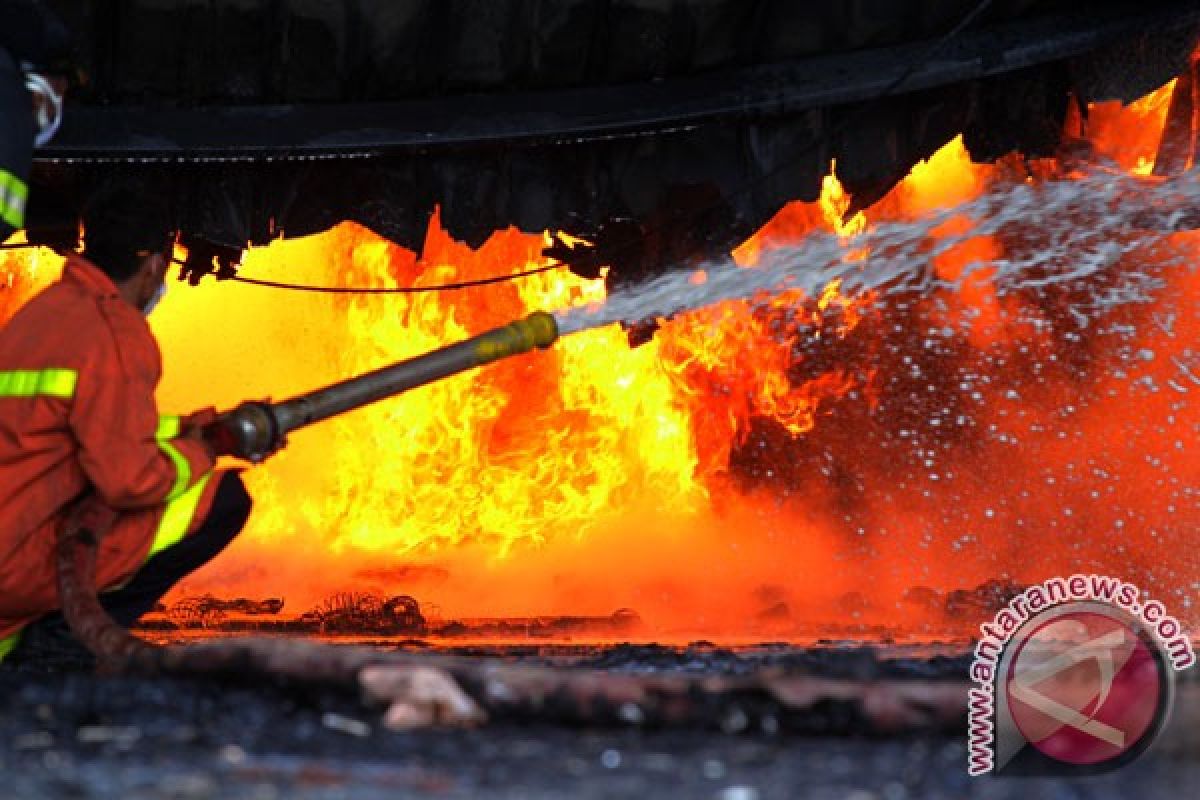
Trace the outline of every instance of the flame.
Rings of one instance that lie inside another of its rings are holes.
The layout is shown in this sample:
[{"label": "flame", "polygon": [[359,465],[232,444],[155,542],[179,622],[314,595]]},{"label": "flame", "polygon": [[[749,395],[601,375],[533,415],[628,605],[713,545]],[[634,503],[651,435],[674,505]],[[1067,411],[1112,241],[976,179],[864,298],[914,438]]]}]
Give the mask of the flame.
[{"label": "flame", "polygon": [[[1185,400],[1163,391],[1130,401],[1129,381],[1165,373],[1199,331],[1192,313],[1169,333],[1143,324],[1139,346],[1159,356],[1129,368],[1102,341],[1080,344],[1039,298],[998,295],[989,269],[977,269],[958,287],[882,310],[831,282],[816,298],[789,290],[762,304],[727,302],[662,321],[648,344],[634,348],[618,326],[568,336],[554,348],[453,378],[297,433],[283,453],[245,475],[257,506],[244,536],[180,591],[285,596],[296,611],[347,588],[410,593],[448,615],[641,612],[655,636],[799,636],[821,624],[897,623],[930,616],[902,600],[913,587],[955,588],[997,577],[1021,581],[1082,569],[1108,569],[1164,594],[1191,592],[1200,573],[1187,557],[1163,567],[1199,520],[1189,448],[1200,415]],[[604,284],[557,271],[450,293],[378,296],[309,295],[209,280],[196,289],[173,284],[152,322],[165,354],[160,406],[176,410],[232,406],[247,398],[281,398],[438,347],[536,310],[603,302]],[[450,239],[433,217],[422,254],[408,252],[349,222],[319,236],[280,241],[247,252],[244,274],[288,281],[379,286],[428,286],[541,267],[546,236],[500,230],[476,251]],[[748,270],[768,251],[823,229],[844,238],[847,259],[864,259],[853,240],[874,221],[915,218],[976,196],[1004,171],[1041,169],[1015,159],[996,165],[973,165],[960,138],[946,145],[872,208],[847,216],[852,203],[831,169],[816,203],[792,203],[732,254]],[[1082,135],[1125,170],[1140,174],[1153,159],[1171,85],[1130,106],[1094,105]],[[0,315],[7,316],[56,273],[58,259],[46,251],[6,253]],[[1001,258],[1012,243],[981,235],[937,257],[930,266],[942,279],[957,281],[969,265]],[[1164,296],[1193,310],[1200,291],[1195,275],[1179,275]],[[932,324],[957,332],[941,350],[928,344],[926,329]],[[389,565],[430,567],[390,580]],[[969,222],[955,219],[934,236],[960,232]]]},{"label": "flame", "polygon": [[1151,174],[1168,107],[1177,82],[1177,78],[1125,107],[1114,101],[1091,104],[1085,125],[1086,137],[1099,155],[1112,161],[1122,169],[1143,176]]}]

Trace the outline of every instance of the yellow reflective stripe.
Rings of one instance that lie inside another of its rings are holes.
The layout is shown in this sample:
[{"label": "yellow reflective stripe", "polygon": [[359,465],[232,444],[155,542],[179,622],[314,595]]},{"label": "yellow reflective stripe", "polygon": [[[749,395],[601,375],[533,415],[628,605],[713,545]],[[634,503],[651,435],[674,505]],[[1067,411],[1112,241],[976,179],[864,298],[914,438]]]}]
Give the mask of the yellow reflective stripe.
[{"label": "yellow reflective stripe", "polygon": [[18,643],[21,635],[19,631],[4,639],[0,639],[0,663],[8,656]]},{"label": "yellow reflective stripe", "polygon": [[170,502],[183,493],[188,487],[191,477],[191,471],[189,462],[169,440],[179,436],[181,429],[181,417],[173,415],[161,415],[155,433],[155,437],[160,447],[172,462],[176,470],[176,479],[171,490],[165,498],[166,502]]},{"label": "yellow reflective stripe", "polygon": [[176,471],[176,479],[165,499],[168,504],[182,495],[188,489],[192,476],[190,464],[184,455],[168,440],[158,440],[158,446],[171,459]]},{"label": "yellow reflective stripe", "polygon": [[14,228],[23,228],[25,211],[28,195],[28,188],[25,182],[10,172],[0,168],[0,218]]},{"label": "yellow reflective stripe", "polygon": [[181,431],[181,417],[173,415],[164,415],[159,417],[158,425],[155,434],[156,440],[163,440],[172,439],[178,436]]},{"label": "yellow reflective stripe", "polygon": [[28,370],[0,371],[0,397],[21,397],[48,396],[69,399],[74,396],[78,374],[75,370],[54,368],[43,370]]},{"label": "yellow reflective stripe", "polygon": [[150,557],[181,541],[186,534],[205,488],[214,473],[209,472],[177,498],[167,503],[165,508],[148,555]]}]

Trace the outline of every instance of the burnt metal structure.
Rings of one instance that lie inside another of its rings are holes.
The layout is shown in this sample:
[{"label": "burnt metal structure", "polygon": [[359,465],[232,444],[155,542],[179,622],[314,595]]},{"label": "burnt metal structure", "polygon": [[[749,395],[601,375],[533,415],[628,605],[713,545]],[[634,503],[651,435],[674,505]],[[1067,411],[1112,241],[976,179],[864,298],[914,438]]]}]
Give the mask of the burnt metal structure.
[{"label": "burnt metal structure", "polygon": [[402,245],[420,251],[434,209],[452,236],[476,246],[497,229],[564,230],[590,239],[618,278],[633,278],[688,259],[726,252],[792,200],[814,200],[831,161],[858,207],[878,199],[916,164],[961,132],[973,157],[986,162],[1016,149],[1033,156],[1055,153],[1070,100],[1132,100],[1184,71],[1200,27],[1200,9],[1192,0],[1106,0],[1081,6],[1059,0],[992,2],[977,20],[978,0],[921,0],[912,4],[857,0],[813,6],[776,0],[347,0],[337,3],[253,0],[50,1],[79,37],[77,60],[89,81],[73,94],[63,131],[38,160],[30,218],[35,239],[75,234],[72,216],[90,187],[117,171],[150,173],[166,180],[184,230],[197,246],[234,247],[320,231],[346,219],[355,221]]}]

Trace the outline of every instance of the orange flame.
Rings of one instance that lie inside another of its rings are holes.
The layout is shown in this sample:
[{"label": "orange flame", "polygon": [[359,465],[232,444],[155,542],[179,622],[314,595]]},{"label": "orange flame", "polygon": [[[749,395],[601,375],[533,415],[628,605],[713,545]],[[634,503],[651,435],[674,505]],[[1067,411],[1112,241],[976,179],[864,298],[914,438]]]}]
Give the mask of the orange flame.
[{"label": "orange flame", "polygon": [[[1117,356],[1052,336],[1054,309],[996,293],[989,270],[979,270],[958,288],[883,313],[831,283],[817,298],[784,291],[763,308],[731,301],[663,321],[648,345],[632,349],[618,326],[570,336],[551,349],[453,378],[295,434],[287,449],[246,476],[257,506],[247,531],[226,554],[186,583],[185,591],[285,595],[296,612],[341,589],[407,592],[451,615],[606,613],[625,605],[640,610],[655,636],[802,636],[823,625],[929,621],[929,615],[902,600],[912,587],[955,588],[999,576],[1023,581],[1100,565],[1164,594],[1191,590],[1200,573],[1189,556],[1167,571],[1160,565],[1200,519],[1184,429],[1194,431],[1200,409],[1163,392],[1129,410],[1114,369],[1067,369],[1075,358],[1112,366]],[[194,289],[174,284],[153,320],[167,368],[159,397],[163,408],[230,407],[247,398],[281,398],[432,349],[536,310],[603,301],[603,284],[560,271],[455,293],[358,297],[294,294],[211,280]],[[248,251],[244,273],[269,279],[378,286],[419,286],[505,274],[540,266],[546,237],[500,230],[475,252],[447,236],[434,217],[420,257],[353,225]],[[763,252],[824,229],[844,237],[848,258],[863,259],[853,240],[873,220],[914,218],[977,195],[1010,164],[975,165],[958,138],[921,165],[874,208],[845,218],[851,201],[831,171],[816,203],[793,203],[733,253],[738,264],[751,269]],[[1153,159],[1170,86],[1127,108],[1097,106],[1088,117],[1092,144],[1135,173]],[[57,258],[38,251],[4,255],[0,315],[5,317],[56,272]],[[967,264],[999,258],[1010,244],[979,236],[938,257],[930,267],[941,277],[957,281]],[[1141,345],[1160,356],[1131,370],[1151,375],[1199,333],[1194,315],[1168,335],[1148,328]],[[950,353],[919,344],[930,319],[961,333]],[[1200,289],[1194,276],[1179,275],[1166,295],[1193,309]],[[1112,426],[1113,415],[1158,414],[1170,424],[1133,420],[1134,442]],[[398,582],[387,579],[387,565],[438,566]],[[1148,502],[1149,490],[1176,494],[1169,513]],[[1046,374],[1018,374],[1032,362]],[[969,223],[950,222],[941,236]]]}]

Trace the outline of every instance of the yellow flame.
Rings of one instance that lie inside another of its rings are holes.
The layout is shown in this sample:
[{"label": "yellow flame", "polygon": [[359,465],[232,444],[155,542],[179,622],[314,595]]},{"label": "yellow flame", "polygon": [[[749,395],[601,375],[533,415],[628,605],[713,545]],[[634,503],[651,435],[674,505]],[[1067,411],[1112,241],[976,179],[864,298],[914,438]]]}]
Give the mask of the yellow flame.
[{"label": "yellow flame", "polygon": [[[408,561],[446,565],[452,577],[448,587],[413,592],[454,611],[605,610],[640,602],[648,613],[727,611],[736,626],[744,608],[721,594],[747,598],[765,583],[794,584],[796,566],[807,559],[829,566],[834,549],[807,518],[762,515],[779,499],[733,495],[724,480],[731,454],[754,424],[765,419],[793,438],[811,432],[832,402],[858,388],[871,403],[871,376],[805,364],[805,347],[812,339],[846,336],[866,318],[868,298],[846,296],[835,281],[814,298],[792,290],[757,305],[730,301],[665,321],[648,344],[633,349],[619,326],[572,335],[552,348],[437,383],[295,434],[288,448],[245,477],[257,502],[247,532],[200,580],[254,594],[286,585],[291,603],[353,586],[355,565]],[[351,297],[293,293],[209,280],[194,288],[173,284],[152,323],[164,351],[165,377],[158,396],[165,410],[187,411],[203,405],[229,408],[246,399],[286,397],[444,345],[535,311],[604,301],[603,280],[588,281],[561,270],[456,293]],[[527,270],[547,263],[540,253],[550,237],[501,230],[476,251],[450,240],[434,220],[419,257],[349,223],[326,233],[249,250],[243,270],[250,276],[299,282],[424,287]],[[995,167],[972,165],[960,137],[941,149],[871,210],[871,218],[914,216],[975,196],[995,173]],[[763,249],[798,242],[813,229],[831,231],[846,240],[846,259],[865,259],[852,240],[869,224],[862,210],[846,218],[852,200],[831,171],[815,203],[792,203],[733,254],[739,265],[752,269]],[[4,254],[0,318],[5,318],[60,270],[60,260],[45,250]],[[981,239],[938,257],[932,267],[951,280],[969,263],[994,257],[996,243]],[[960,293],[973,314],[987,318],[999,305],[987,271],[975,271]],[[1100,114],[1100,145],[1122,143],[1131,131]],[[1162,93],[1128,113],[1162,116]],[[847,585],[844,578],[823,575],[820,594]],[[1150,157],[1149,138],[1138,134],[1134,158]],[[694,588],[681,590],[669,583],[677,575]]]}]

